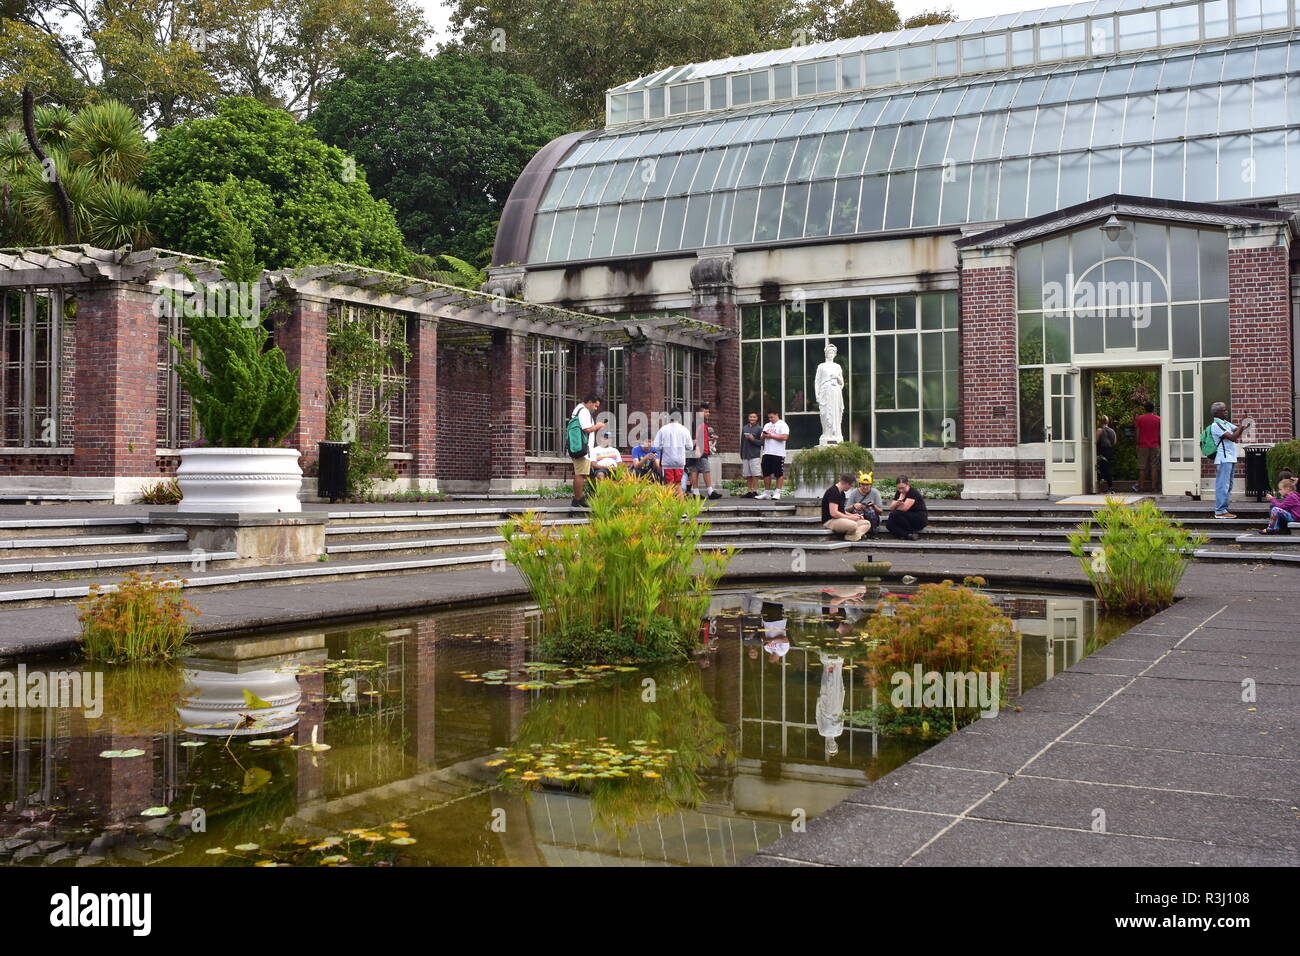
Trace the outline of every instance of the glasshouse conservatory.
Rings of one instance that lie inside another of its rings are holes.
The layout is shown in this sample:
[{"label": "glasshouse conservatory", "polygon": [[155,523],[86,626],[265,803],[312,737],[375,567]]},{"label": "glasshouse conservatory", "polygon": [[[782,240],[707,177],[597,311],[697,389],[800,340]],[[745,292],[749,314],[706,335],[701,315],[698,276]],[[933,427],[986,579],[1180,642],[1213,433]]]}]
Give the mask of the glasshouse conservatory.
[{"label": "glasshouse conservatory", "polygon": [[[1145,373],[1136,404],[1155,403],[1162,418],[1160,483],[1166,495],[1195,490],[1206,475],[1196,440],[1213,401],[1226,401],[1234,417],[1254,419],[1250,440],[1266,444],[1295,435],[1297,344],[1291,253],[1300,189],[1300,9],[1294,0],[1097,1],[780,50],[667,69],[608,91],[606,128],[562,137],[540,150],[516,184],[497,235],[493,280],[520,300],[621,317],[632,334],[607,354],[601,391],[617,415],[711,402],[724,456],[734,466],[742,417],[776,410],[791,424],[791,451],[816,444],[822,431],[812,381],[829,342],[844,370],[844,437],[873,449],[879,462],[918,476],[960,478],[966,497],[1032,497],[1093,491],[1094,383],[1113,373]],[[711,335],[706,349],[673,346],[648,334],[691,322],[736,333]]]}]

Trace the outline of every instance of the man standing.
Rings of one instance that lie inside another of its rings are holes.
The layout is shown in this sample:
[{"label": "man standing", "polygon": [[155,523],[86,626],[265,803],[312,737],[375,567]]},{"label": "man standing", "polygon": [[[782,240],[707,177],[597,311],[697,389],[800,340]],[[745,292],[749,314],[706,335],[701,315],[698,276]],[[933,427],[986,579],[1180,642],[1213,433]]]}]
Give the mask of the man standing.
[{"label": "man standing", "polygon": [[763,444],[762,429],[759,423],[759,415],[755,412],[750,412],[747,417],[747,421],[742,430],[741,446],[742,476],[746,479],[747,491],[744,498],[757,498],[756,481],[762,476],[761,461]]},{"label": "man standing", "polygon": [[[603,427],[603,423],[595,421],[595,417],[600,405],[600,398],[591,392],[571,413],[570,419],[576,418],[583,438],[586,451],[578,457],[573,457],[573,467],[574,471],[572,507],[588,508],[585,498],[585,478],[591,473],[594,456],[590,434]],[[577,450],[570,448],[570,455],[574,454]]]},{"label": "man standing", "polygon": [[695,495],[701,495],[701,482],[705,486],[707,498],[712,500],[722,498],[721,494],[713,490],[710,455],[716,451],[708,422],[711,413],[710,404],[704,403],[699,406],[696,417],[695,430],[695,445],[699,457],[693,461],[691,480]]},{"label": "man standing", "polygon": [[1237,460],[1237,443],[1251,423],[1248,418],[1241,426],[1234,426],[1227,418],[1227,405],[1222,402],[1215,402],[1211,407],[1212,424],[1210,430],[1216,444],[1215,461],[1216,470],[1215,499],[1215,518],[1236,518],[1235,514],[1228,511],[1234,473]]},{"label": "man standing", "polygon": [[662,450],[661,464],[663,469],[664,481],[675,488],[678,495],[684,497],[683,479],[686,461],[694,444],[690,430],[675,418],[671,418],[657,432],[651,444]]},{"label": "man standing", "polygon": [[[1113,489],[1112,467],[1117,435],[1114,429],[1110,427],[1109,417],[1105,415],[1100,415],[1097,420],[1098,426],[1096,430],[1095,441],[1099,490],[1108,493]],[[1104,483],[1105,489],[1099,488]]]},{"label": "man standing", "polygon": [[[789,426],[780,417],[776,411],[768,411],[768,423],[761,433],[764,440],[761,467],[763,477],[764,491],[756,497],[762,499],[772,498],[780,500],[783,481],[786,444],[790,433]],[[775,479],[775,493],[770,495],[769,490],[771,479]]]},{"label": "man standing", "polygon": [[852,474],[846,473],[841,475],[838,481],[827,489],[821,500],[821,515],[823,526],[834,533],[843,534],[846,541],[858,541],[872,528],[871,522],[864,517],[847,511],[846,492],[853,486],[854,480]]},{"label": "man standing", "polygon": [[1161,420],[1159,415],[1155,414],[1155,404],[1148,400],[1145,404],[1145,413],[1137,417],[1135,421],[1138,451],[1139,479],[1133,490],[1143,492],[1156,493],[1159,463],[1160,431]]}]

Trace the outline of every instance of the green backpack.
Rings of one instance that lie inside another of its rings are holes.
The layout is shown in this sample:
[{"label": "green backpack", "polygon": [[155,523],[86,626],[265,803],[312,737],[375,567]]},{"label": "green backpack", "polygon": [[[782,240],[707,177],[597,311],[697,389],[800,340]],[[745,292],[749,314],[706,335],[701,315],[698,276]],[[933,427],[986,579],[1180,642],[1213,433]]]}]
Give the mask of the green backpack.
[{"label": "green backpack", "polygon": [[1213,435],[1213,423],[1204,429],[1200,436],[1200,447],[1202,452],[1205,457],[1215,457],[1222,438],[1216,440]]},{"label": "green backpack", "polygon": [[587,452],[587,433],[583,430],[577,415],[569,419],[566,425],[566,448],[571,458],[576,460],[585,456]]}]

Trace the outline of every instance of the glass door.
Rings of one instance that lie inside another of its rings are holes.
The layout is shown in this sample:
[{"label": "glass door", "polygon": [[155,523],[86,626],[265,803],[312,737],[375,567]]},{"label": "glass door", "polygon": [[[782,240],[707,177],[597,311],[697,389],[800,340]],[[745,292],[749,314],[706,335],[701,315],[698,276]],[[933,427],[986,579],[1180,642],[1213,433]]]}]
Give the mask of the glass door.
[{"label": "glass door", "polygon": [[1081,437],[1079,388],[1081,375],[1067,366],[1046,366],[1045,371],[1045,415],[1048,450],[1046,466],[1046,475],[1049,495],[1074,495],[1083,493],[1084,459]]},{"label": "glass door", "polygon": [[1201,477],[1201,456],[1199,448],[1199,436],[1201,429],[1201,380],[1199,363],[1169,363],[1164,368],[1162,378],[1162,465],[1162,495],[1180,495],[1188,491],[1199,493]]}]

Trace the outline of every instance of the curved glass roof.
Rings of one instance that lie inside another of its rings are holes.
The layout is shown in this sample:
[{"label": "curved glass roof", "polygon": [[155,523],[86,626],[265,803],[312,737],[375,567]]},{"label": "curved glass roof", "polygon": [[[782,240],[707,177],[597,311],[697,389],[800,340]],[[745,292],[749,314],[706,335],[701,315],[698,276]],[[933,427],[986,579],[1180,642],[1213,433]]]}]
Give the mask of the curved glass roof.
[{"label": "curved glass roof", "polygon": [[1291,33],[1202,44],[1174,55],[1155,51],[864,92],[844,93],[601,131],[579,142],[557,166],[536,211],[528,258],[529,263],[568,261],[1023,218],[1113,193],[1199,201],[1236,200],[1300,191],[1300,35]]},{"label": "curved glass roof", "polygon": [[608,126],[847,90],[880,88],[898,84],[1124,53],[1183,47],[1203,42],[1300,27],[1294,0],[1090,0],[1082,3],[811,44],[664,69],[611,89],[607,94]]}]

